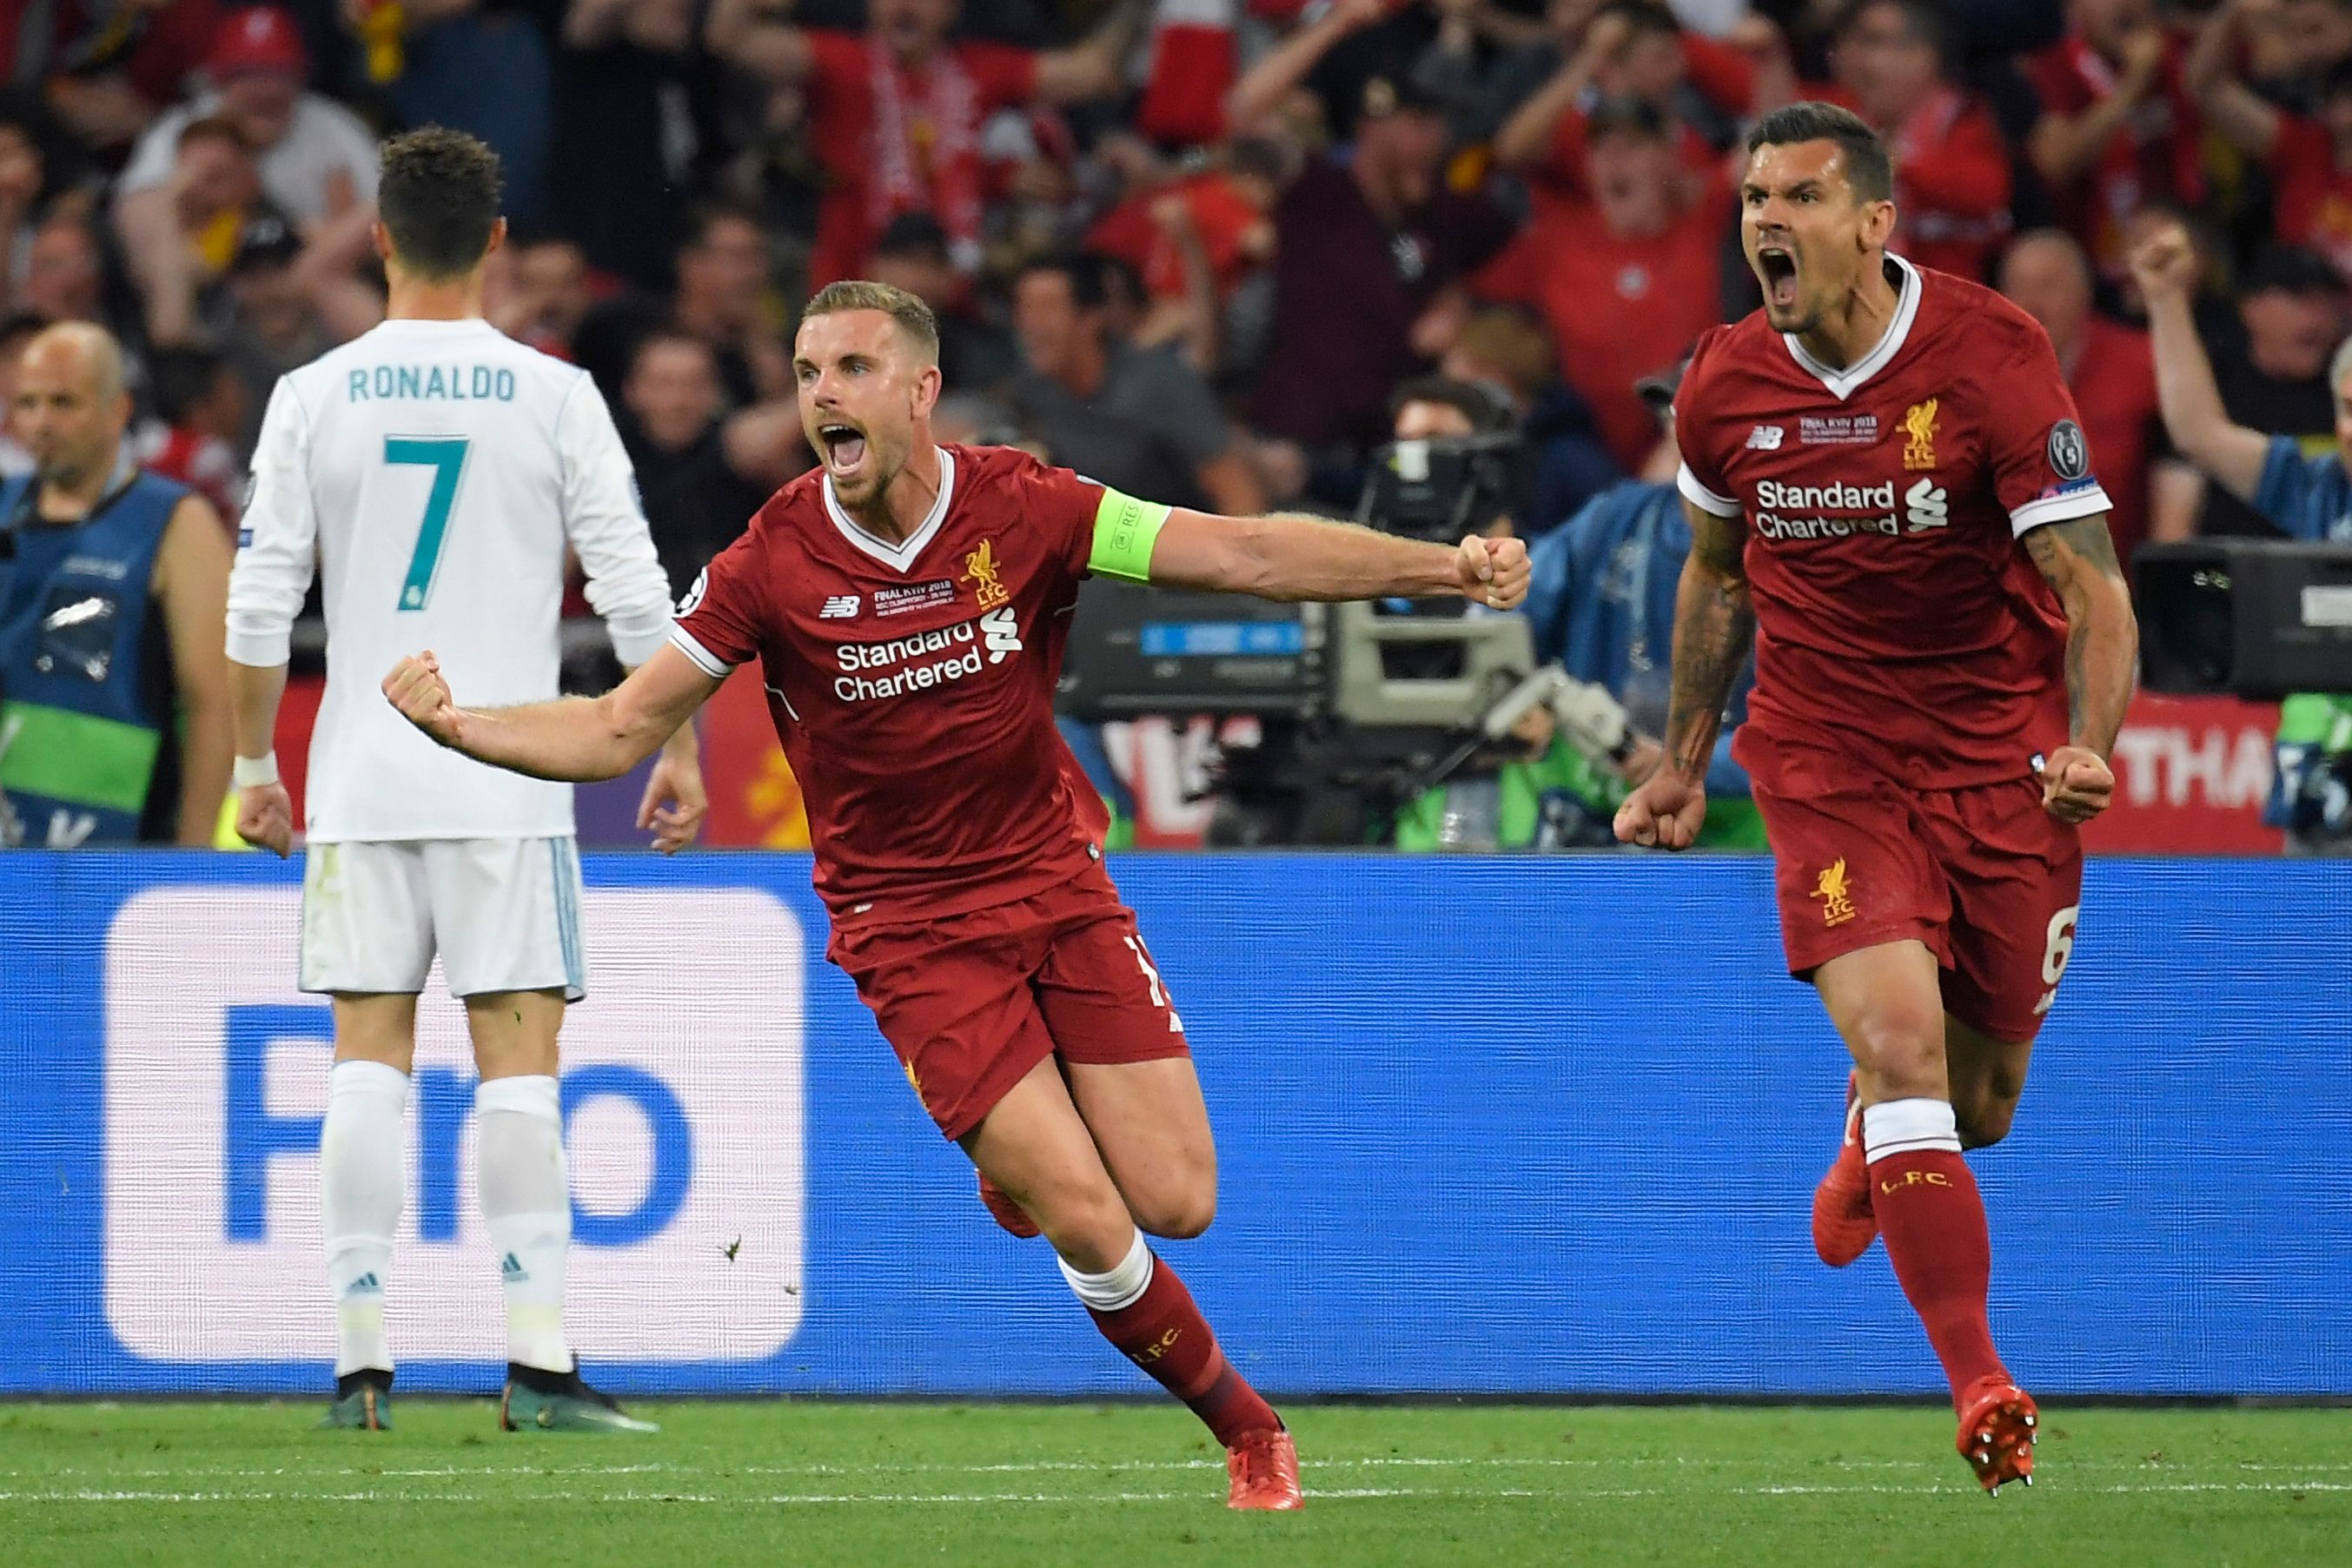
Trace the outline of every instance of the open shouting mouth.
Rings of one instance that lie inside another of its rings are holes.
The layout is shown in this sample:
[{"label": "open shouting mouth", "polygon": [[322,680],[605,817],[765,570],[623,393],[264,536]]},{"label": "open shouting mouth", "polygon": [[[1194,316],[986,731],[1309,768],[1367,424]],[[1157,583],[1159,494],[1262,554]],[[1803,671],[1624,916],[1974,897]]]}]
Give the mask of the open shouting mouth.
[{"label": "open shouting mouth", "polygon": [[1774,244],[1759,246],[1757,254],[1757,267],[1768,305],[1776,311],[1785,312],[1795,308],[1799,293],[1799,267],[1795,252],[1784,246]]},{"label": "open shouting mouth", "polygon": [[866,453],[867,442],[864,432],[847,422],[830,420],[819,425],[818,432],[826,471],[837,480],[852,477],[860,470]]}]

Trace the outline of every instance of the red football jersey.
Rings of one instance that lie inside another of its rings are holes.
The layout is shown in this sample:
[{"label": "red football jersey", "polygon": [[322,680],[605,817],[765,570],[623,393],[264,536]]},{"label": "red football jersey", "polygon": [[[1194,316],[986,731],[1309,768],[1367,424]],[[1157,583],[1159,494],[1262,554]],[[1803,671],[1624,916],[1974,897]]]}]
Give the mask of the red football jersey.
[{"label": "red football jersey", "polygon": [[681,651],[714,677],[758,658],[772,721],[804,797],[816,865],[814,883],[838,926],[929,918],[1024,899],[1078,874],[1095,855],[1108,816],[1056,731],[1052,704],[1077,588],[1090,553],[1101,487],[1009,448],[942,446],[940,498],[919,529],[898,547],[866,533],[841,509],[821,469],[781,489],[689,591],[672,637]]},{"label": "red football jersey", "polygon": [[2063,617],[2055,597],[2016,539],[2033,527],[2108,511],[2071,397],[2042,328],[1993,290],[1890,257],[1899,306],[1879,345],[1841,372],[1822,365],[1759,313],[1703,336],[1676,398],[1682,494],[1708,513],[1746,518],[1745,566],[1757,620],[1757,681],[1747,724],[1766,738],[1815,739],[1842,748],[1914,789],[1952,789],[2015,778],[2067,738]]}]

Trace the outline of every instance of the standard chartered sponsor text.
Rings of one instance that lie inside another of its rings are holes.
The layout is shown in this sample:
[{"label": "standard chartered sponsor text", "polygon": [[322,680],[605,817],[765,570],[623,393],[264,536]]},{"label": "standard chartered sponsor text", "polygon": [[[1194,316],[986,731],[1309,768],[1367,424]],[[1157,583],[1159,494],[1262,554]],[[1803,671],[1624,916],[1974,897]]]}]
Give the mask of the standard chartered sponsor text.
[{"label": "standard chartered sponsor text", "polygon": [[[890,698],[981,673],[986,664],[977,642],[976,622],[967,622],[950,627],[877,642],[836,644],[836,658],[843,673],[834,683],[836,697],[846,703]],[[886,670],[889,672],[869,679],[857,673]],[[931,659],[930,654],[951,653],[948,658]]]},{"label": "standard chartered sponsor text", "polygon": [[[1792,485],[1761,479],[1757,484],[1755,526],[1769,539],[1812,539],[1846,537],[1860,531],[1894,535],[1900,531],[1896,510],[1896,486],[1892,480],[1870,486],[1840,482],[1813,486]],[[1831,511],[1862,515],[1823,516]]]}]

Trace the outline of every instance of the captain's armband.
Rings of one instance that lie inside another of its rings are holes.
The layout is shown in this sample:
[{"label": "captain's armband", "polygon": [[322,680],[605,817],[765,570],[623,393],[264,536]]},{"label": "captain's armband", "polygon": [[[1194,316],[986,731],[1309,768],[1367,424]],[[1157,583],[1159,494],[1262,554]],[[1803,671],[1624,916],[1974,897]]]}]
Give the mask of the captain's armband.
[{"label": "captain's armband", "polygon": [[1143,501],[1105,486],[1097,510],[1087,570],[1095,575],[1148,583],[1154,543],[1172,509],[1168,506]]}]

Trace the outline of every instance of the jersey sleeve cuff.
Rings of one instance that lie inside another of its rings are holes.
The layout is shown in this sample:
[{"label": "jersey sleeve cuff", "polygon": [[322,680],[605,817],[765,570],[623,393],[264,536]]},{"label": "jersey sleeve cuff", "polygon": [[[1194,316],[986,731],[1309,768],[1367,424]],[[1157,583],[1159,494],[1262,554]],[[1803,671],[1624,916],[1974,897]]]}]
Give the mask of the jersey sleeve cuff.
[{"label": "jersey sleeve cuff", "polygon": [[2039,497],[2010,510],[2013,536],[2021,537],[2035,528],[2112,511],[2112,503],[2102,486],[2095,483],[2084,488],[2058,496]]},{"label": "jersey sleeve cuff", "polygon": [[240,624],[237,617],[232,616],[227,622],[225,651],[227,658],[239,664],[253,668],[267,669],[289,664],[290,656],[290,625],[264,629]]},{"label": "jersey sleeve cuff", "polygon": [[1703,484],[1696,476],[1687,464],[1680,465],[1676,479],[1676,486],[1680,494],[1692,504],[1701,509],[1719,517],[1737,517],[1742,513],[1738,500],[1719,495]]},{"label": "jersey sleeve cuff", "polygon": [[672,623],[665,617],[653,625],[625,626],[608,622],[607,630],[617,657],[624,665],[633,669],[646,663],[666,643],[671,641]]},{"label": "jersey sleeve cuff", "polygon": [[715,679],[725,679],[735,666],[719,658],[706,648],[681,625],[673,625],[668,635],[668,641],[707,674]]}]

